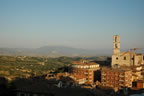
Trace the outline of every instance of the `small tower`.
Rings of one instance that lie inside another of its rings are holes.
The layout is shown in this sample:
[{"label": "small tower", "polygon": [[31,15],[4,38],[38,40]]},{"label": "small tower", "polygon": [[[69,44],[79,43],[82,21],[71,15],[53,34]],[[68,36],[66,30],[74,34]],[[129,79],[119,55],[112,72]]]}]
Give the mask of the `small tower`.
[{"label": "small tower", "polygon": [[117,55],[120,54],[120,36],[118,35],[114,35],[113,38],[113,55]]}]

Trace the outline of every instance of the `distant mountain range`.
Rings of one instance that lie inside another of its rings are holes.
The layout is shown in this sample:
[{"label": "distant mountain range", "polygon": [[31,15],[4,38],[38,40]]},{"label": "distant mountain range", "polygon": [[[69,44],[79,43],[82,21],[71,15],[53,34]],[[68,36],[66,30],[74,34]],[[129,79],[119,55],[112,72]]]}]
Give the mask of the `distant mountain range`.
[{"label": "distant mountain range", "polygon": [[112,51],[110,50],[99,49],[95,50],[90,50],[79,48],[75,48],[63,46],[46,46],[42,47],[33,49],[35,48],[31,49],[33,48],[0,48],[0,55],[5,55],[20,56],[47,56],[52,57],[67,56],[99,56],[99,55],[103,56],[107,56],[112,54]]}]

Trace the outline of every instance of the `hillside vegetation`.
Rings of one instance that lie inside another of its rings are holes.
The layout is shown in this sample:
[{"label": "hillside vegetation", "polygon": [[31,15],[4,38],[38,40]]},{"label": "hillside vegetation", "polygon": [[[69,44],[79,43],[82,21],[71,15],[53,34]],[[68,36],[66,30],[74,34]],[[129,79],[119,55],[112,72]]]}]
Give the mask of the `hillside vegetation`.
[{"label": "hillside vegetation", "polygon": [[69,66],[73,60],[77,60],[76,59],[69,57],[50,58],[41,57],[37,57],[21,56],[16,57],[12,56],[0,56],[0,76],[10,76],[23,77],[30,76],[35,75],[33,76],[38,76],[46,74],[51,71],[55,71],[62,67]]}]

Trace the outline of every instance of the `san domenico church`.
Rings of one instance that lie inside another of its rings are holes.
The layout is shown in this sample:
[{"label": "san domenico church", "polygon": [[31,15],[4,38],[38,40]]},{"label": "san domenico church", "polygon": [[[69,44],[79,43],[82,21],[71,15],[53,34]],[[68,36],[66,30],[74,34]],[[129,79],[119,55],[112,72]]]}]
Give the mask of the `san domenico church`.
[{"label": "san domenico church", "polygon": [[127,66],[131,66],[132,67],[133,66],[138,67],[144,64],[144,58],[143,54],[139,53],[137,55],[136,50],[143,49],[141,48],[134,48],[129,50],[125,52],[120,52],[120,36],[118,35],[114,35],[113,38],[113,48],[112,63],[112,67]]},{"label": "san domenico church", "polygon": [[[103,86],[111,87],[114,88],[118,88],[118,89],[127,87],[130,88],[134,87],[139,88],[144,88],[144,77],[143,73],[144,67],[144,58],[143,54],[139,53],[136,53],[137,50],[143,50],[143,48],[134,48],[124,52],[120,52],[120,36],[118,35],[114,35],[113,38],[113,53],[112,57],[111,68],[102,68],[101,73],[101,82]],[[136,82],[136,85],[132,83]]]}]

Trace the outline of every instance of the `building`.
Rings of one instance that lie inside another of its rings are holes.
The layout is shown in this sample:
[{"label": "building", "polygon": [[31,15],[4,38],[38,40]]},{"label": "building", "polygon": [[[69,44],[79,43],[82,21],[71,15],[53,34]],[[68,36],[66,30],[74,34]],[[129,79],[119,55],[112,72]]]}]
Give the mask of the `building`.
[{"label": "building", "polygon": [[142,66],[132,66],[130,67],[132,70],[132,74],[133,80],[132,78],[133,82],[140,80],[143,80],[142,70]]},{"label": "building", "polygon": [[144,55],[140,53],[136,53],[136,50],[142,49],[144,48],[134,48],[124,52],[120,52],[120,36],[118,35],[114,35],[113,38],[113,48],[112,63],[112,68],[117,67],[126,66],[131,68],[132,69],[132,73],[133,79],[131,80],[135,81],[144,79],[144,75],[142,74],[144,69],[143,67],[144,63]]},{"label": "building", "polygon": [[144,80],[139,80],[135,82],[133,82],[133,89],[136,90],[143,89],[144,87]]},{"label": "building", "polygon": [[144,87],[144,80],[139,81],[141,80],[137,81],[136,84],[137,89],[143,89]]},{"label": "building", "polygon": [[126,87],[132,87],[132,73],[131,69],[127,68],[113,68],[103,67],[101,71],[101,82],[102,86],[105,86],[113,88],[118,88],[118,89]]},{"label": "building", "polygon": [[[118,35],[114,35],[113,38],[113,47],[112,64],[111,62],[112,68],[105,68],[107,67],[102,68],[101,73],[101,82],[103,86],[111,87],[113,88],[117,88],[119,89],[125,87],[130,87],[131,89],[133,82],[136,82],[140,80],[143,80],[144,75],[142,74],[144,69],[143,67],[144,65],[144,55],[140,53],[136,53],[136,49],[137,50],[141,48],[135,48],[124,52],[120,52],[120,36]],[[142,88],[142,86],[143,86],[141,82],[139,84],[139,82],[137,83],[138,87]],[[141,49],[143,49],[142,47]]]},{"label": "building", "polygon": [[125,66],[140,66],[144,64],[144,58],[143,54],[139,53],[141,54],[137,54],[135,51],[139,49],[144,49],[142,48],[135,48],[125,52],[120,52],[120,36],[118,35],[114,35],[113,38],[113,48],[112,63],[112,67]]},{"label": "building", "polygon": [[95,72],[100,69],[99,66],[99,64],[92,62],[90,62],[86,60],[80,60],[82,61],[77,61],[73,62],[70,70],[71,76],[73,79],[79,82],[79,84],[85,84],[83,83],[87,84],[85,83],[92,84],[94,83]]}]

